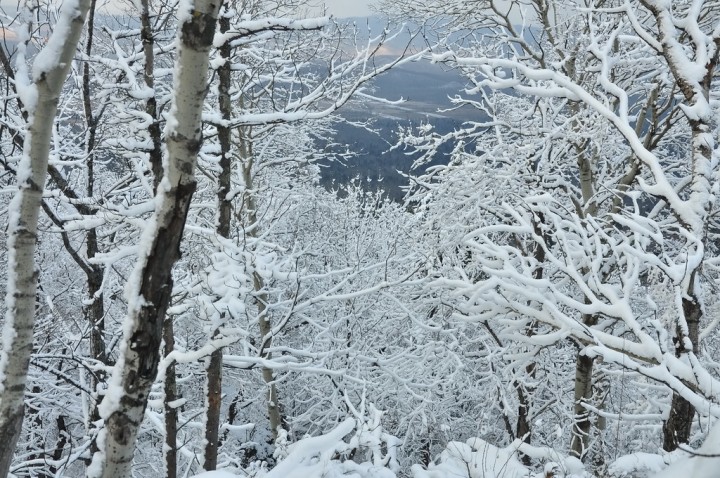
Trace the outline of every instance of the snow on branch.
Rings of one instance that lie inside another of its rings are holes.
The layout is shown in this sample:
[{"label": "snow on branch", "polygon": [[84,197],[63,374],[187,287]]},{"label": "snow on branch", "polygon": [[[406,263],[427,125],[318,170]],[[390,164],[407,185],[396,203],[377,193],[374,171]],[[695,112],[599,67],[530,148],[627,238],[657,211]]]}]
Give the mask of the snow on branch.
[{"label": "snow on branch", "polygon": [[254,20],[242,20],[234,24],[232,29],[225,32],[217,32],[213,42],[214,47],[219,48],[226,44],[242,38],[267,32],[312,31],[322,30],[330,21],[329,17],[316,17],[318,18],[299,19],[277,18],[266,18]]}]

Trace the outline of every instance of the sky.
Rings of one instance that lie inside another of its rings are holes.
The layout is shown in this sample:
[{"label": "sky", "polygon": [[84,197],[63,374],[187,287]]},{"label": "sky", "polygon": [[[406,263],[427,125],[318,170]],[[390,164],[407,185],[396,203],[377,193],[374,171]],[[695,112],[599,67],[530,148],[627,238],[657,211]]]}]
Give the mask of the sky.
[{"label": "sky", "polygon": [[[369,16],[372,12],[370,8],[370,3],[375,0],[323,0],[330,14],[339,18],[348,17],[360,17]],[[0,0],[0,6],[8,8],[12,8],[17,4],[6,0]],[[109,0],[109,4],[112,6],[114,5],[127,4],[127,1],[117,0]],[[5,32],[5,35],[11,35],[11,32]]]},{"label": "sky", "polygon": [[326,0],[325,2],[331,14],[338,17],[345,17],[368,16],[371,12],[369,8],[370,0]]},{"label": "sky", "polygon": [[[325,3],[330,14],[337,17],[359,17],[368,16],[372,13],[369,6],[373,0],[315,0],[311,3]],[[109,4],[118,3],[123,3],[123,0],[110,0]]]},{"label": "sky", "polygon": [[[328,8],[329,13],[337,17],[358,17],[367,16],[372,13],[368,5],[374,0],[324,0],[324,2]],[[16,2],[5,0],[0,0],[0,5],[7,7],[11,7],[16,5]],[[119,0],[110,0],[110,4],[117,3],[115,4],[126,3]]]}]

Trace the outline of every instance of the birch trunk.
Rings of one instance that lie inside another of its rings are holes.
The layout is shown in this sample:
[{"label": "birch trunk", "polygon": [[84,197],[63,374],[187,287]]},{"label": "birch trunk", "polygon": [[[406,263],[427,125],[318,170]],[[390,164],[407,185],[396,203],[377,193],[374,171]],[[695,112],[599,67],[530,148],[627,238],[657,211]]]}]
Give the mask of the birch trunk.
[{"label": "birch trunk", "polygon": [[[592,426],[589,412],[583,404],[593,399],[593,373],[594,359],[584,354],[582,350],[577,354],[574,387],[573,420],[571,433],[570,454],[582,460],[584,459],[589,449]],[[577,206],[578,216],[582,218],[592,217],[598,215],[598,208],[595,199],[595,193],[594,164],[598,163],[598,158],[588,152],[586,143],[582,142],[574,145],[577,161],[582,203]],[[588,314],[582,314],[582,323],[591,328],[596,325],[598,317]],[[572,104],[570,108],[571,113],[577,118],[581,112],[579,104]],[[573,129],[577,132],[581,131],[583,126],[576,119],[573,123]],[[577,73],[573,68],[571,72],[574,77]],[[584,300],[588,303],[588,297]]]},{"label": "birch trunk", "polygon": [[[243,158],[243,175],[246,191],[244,199],[250,229],[247,234],[253,238],[258,238],[257,215],[257,203],[255,197],[254,185],[252,172],[253,166],[253,154],[250,140],[242,137],[240,151]],[[268,350],[272,345],[272,328],[267,309],[268,298],[265,288],[265,282],[259,274],[253,272],[253,285],[258,311],[257,317],[261,341],[259,348],[259,356],[264,359],[271,359],[272,355]],[[272,369],[263,366],[262,371],[263,380],[268,387],[266,397],[269,422],[273,439],[277,439],[278,429],[282,424],[282,415]]]},{"label": "birch trunk", "polygon": [[[177,449],[178,413],[176,408],[177,392],[176,366],[173,361],[166,367],[163,387],[164,393],[164,400],[165,444],[164,451],[166,478],[177,478]],[[152,147],[148,153],[150,163],[153,174],[153,191],[156,195],[163,174],[162,159],[162,134],[158,117],[157,101],[155,93],[147,98],[145,108],[147,115],[153,119],[148,128],[149,135],[152,142]],[[155,86],[154,77],[154,49],[155,41],[150,16],[149,0],[141,0],[141,31],[140,35],[143,47],[144,64],[143,75],[146,86],[154,91]],[[174,349],[174,324],[172,315],[164,318],[163,329],[164,354],[166,358]],[[172,281],[168,286],[172,289]]]},{"label": "birch trunk", "polygon": [[[166,370],[166,374],[164,386],[165,400],[164,398],[165,420],[165,452],[166,478],[176,478],[177,474],[177,421],[178,415],[175,402],[178,398],[176,381],[175,362],[169,364]],[[174,330],[172,317],[167,317],[164,322],[164,354],[166,358],[174,349]]]},{"label": "birch trunk", "polygon": [[[535,387],[529,387],[520,381],[516,381],[514,385],[518,395],[518,413],[515,437],[522,440],[527,444],[531,444],[532,438],[531,410],[532,402],[532,393]],[[533,256],[539,265],[533,272],[533,278],[539,280],[543,278],[544,272],[544,264],[546,257],[545,251],[542,247],[536,246]],[[527,377],[533,382],[536,380],[537,372],[537,364],[533,361],[526,365],[525,369]],[[530,466],[532,460],[531,457],[525,454],[520,455],[522,461],[526,466]],[[532,324],[527,328],[526,335],[530,337],[536,334],[536,326]],[[535,223],[534,228],[535,232],[539,237],[544,234],[538,223]],[[538,218],[541,223],[545,219],[541,213]]]},{"label": "birch trunk", "polygon": [[[710,104],[710,92],[720,58],[720,33],[717,29],[710,35],[701,34],[693,35],[690,41],[684,43],[679,37],[685,31],[704,32],[705,15],[713,10],[693,7],[684,12],[674,12],[671,3],[654,0],[640,0],[641,4],[650,11],[655,18],[662,54],[688,109],[684,109],[690,127],[692,140],[691,161],[692,182],[687,207],[675,207],[673,211],[681,224],[688,232],[686,272],[680,288],[682,296],[682,307],[678,312],[676,328],[676,355],[684,358],[699,351],[698,332],[702,309],[699,299],[703,294],[697,288],[698,273],[704,256],[709,213],[714,199],[712,192],[718,165],[712,153],[715,149],[714,124],[714,112]],[[674,391],[669,416],[663,427],[663,446],[666,451],[672,451],[681,443],[688,443],[695,408],[686,400]],[[703,2],[697,2],[701,8]],[[681,23],[682,29],[676,28]]]},{"label": "birch trunk", "polygon": [[[674,451],[680,444],[689,443],[692,424],[696,410],[691,403],[674,391],[668,418],[663,425],[663,450],[668,451]],[[699,325],[702,312],[697,299],[682,299],[682,306],[688,328],[687,335],[693,346],[693,350],[686,350],[682,340],[678,340],[676,351],[678,357],[690,353],[698,353]],[[685,334],[679,329],[677,335],[682,338]]]},{"label": "birch trunk", "polygon": [[2,335],[2,352],[0,356],[0,436],[3,440],[3,445],[0,449],[0,477],[8,474],[17,441],[21,431],[24,412],[24,392],[32,347],[37,279],[34,259],[37,237],[37,224],[46,177],[52,131],[60,94],[74,56],[91,0],[65,1],[60,17],[46,46],[37,56],[33,66],[32,84],[26,87],[28,95],[35,96],[35,105],[32,100],[24,102],[28,115],[27,129],[23,148],[24,152],[18,172],[18,191],[10,206],[8,234],[8,264],[5,323]]},{"label": "birch trunk", "polygon": [[172,290],[171,268],[180,256],[180,244],[192,196],[196,188],[194,172],[202,139],[201,115],[205,96],[209,54],[215,32],[220,3],[212,0],[183,1],[179,6],[178,57],[176,63],[173,105],[169,115],[166,137],[168,154],[163,177],[157,191],[154,214],[143,237],[137,266],[128,284],[127,292],[129,307],[125,325],[125,337],[109,388],[101,406],[101,414],[105,420],[106,427],[99,440],[99,449],[88,472],[90,477],[121,478],[130,476],[137,433],[144,415],[150,390],[157,374],[163,325]]},{"label": "birch trunk", "polygon": [[574,392],[574,413],[570,451],[571,455],[583,460],[589,448],[591,431],[591,426],[590,413],[583,404],[585,402],[590,402],[593,397],[592,384],[594,359],[585,355],[581,351],[578,355],[576,362],[576,368]]},{"label": "birch trunk", "polygon": [[[712,183],[711,170],[714,142],[709,125],[711,121],[709,117],[690,120],[692,133],[693,195],[703,207],[698,222],[688,225],[697,243],[696,250],[703,251],[703,244],[706,239],[706,222],[712,198],[708,191]],[[700,264],[688,272],[682,305],[676,328],[676,357],[685,357],[699,352],[699,326],[702,315],[702,307],[695,289],[696,278]],[[689,443],[692,424],[696,410],[692,404],[674,391],[668,418],[663,425],[663,450],[674,451],[680,444]],[[692,98],[696,101],[709,101],[709,88],[718,58],[716,53],[709,65],[702,92],[694,91]]]},{"label": "birch trunk", "polygon": [[[146,101],[146,112],[152,119],[152,123],[148,126],[148,130],[153,146],[149,152],[149,159],[153,173],[154,187],[155,193],[163,175],[162,156],[162,134],[158,117],[158,112],[156,96],[153,94],[148,97]],[[145,63],[143,73],[144,80],[147,87],[154,90],[155,86],[154,77],[154,63],[155,59],[154,52],[155,41],[150,18],[149,4],[149,0],[141,0],[141,30],[140,34],[143,47],[143,54]]]}]

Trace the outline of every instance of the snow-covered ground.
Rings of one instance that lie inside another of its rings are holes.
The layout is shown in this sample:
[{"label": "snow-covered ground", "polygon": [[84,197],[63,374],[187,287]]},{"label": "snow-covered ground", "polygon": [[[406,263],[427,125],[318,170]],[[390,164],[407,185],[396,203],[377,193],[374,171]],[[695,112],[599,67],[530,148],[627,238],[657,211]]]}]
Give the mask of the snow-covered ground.
[{"label": "snow-covered ground", "polygon": [[[233,478],[250,476],[264,478],[397,478],[397,471],[391,451],[383,457],[382,449],[392,450],[392,440],[381,432],[375,420],[361,420],[349,418],[327,434],[303,439],[280,449],[286,455],[272,471],[258,467],[248,475],[246,471],[235,473],[224,470],[201,473],[192,478]],[[593,478],[576,458],[560,455],[552,450],[534,447],[516,441],[506,448],[499,448],[479,438],[472,438],[464,442],[450,442],[437,459],[426,468],[415,464],[410,471],[413,478]],[[620,457],[608,467],[608,478],[719,478],[720,471],[720,423],[711,430],[702,446],[697,450],[678,451],[664,456],[658,454],[636,453]],[[523,465],[518,458],[519,450],[535,458],[546,457],[541,470],[533,470]],[[346,458],[351,454],[372,458],[361,463]]]}]

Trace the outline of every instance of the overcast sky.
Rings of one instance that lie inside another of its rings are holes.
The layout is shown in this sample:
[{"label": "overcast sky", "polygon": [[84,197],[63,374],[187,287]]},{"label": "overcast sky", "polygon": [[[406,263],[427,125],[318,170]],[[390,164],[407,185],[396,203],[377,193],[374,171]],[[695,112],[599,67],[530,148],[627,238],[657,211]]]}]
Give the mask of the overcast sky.
[{"label": "overcast sky", "polygon": [[339,17],[362,16],[366,16],[371,13],[369,7],[370,0],[326,0],[325,2],[328,7],[331,14]]},{"label": "overcast sky", "polygon": [[[371,14],[369,5],[372,0],[324,0],[325,3],[329,10],[330,14],[339,17],[348,17],[367,16]],[[0,0],[0,5],[9,8],[16,6],[17,2],[14,0]],[[126,3],[119,0],[110,0],[110,5]]]},{"label": "overcast sky", "polygon": [[[338,17],[359,17],[371,15],[371,11],[369,5],[373,0],[316,0],[310,3],[316,4],[325,3],[331,15]],[[114,4],[128,3],[127,1],[119,0],[110,0],[110,4],[116,3]],[[4,3],[7,0],[0,0]]]}]

